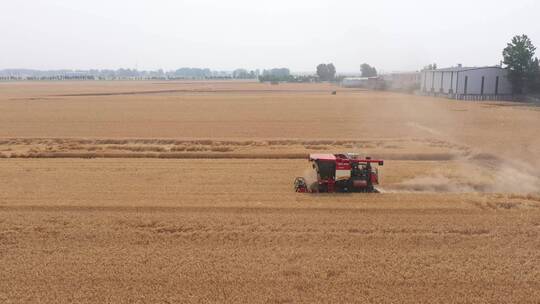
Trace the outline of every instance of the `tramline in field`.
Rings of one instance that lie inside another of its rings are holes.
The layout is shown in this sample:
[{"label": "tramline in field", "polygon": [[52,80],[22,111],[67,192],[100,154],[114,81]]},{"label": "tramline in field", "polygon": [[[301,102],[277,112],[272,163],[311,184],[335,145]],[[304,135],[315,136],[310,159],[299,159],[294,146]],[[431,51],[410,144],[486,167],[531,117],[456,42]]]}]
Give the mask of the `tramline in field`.
[{"label": "tramline in field", "polygon": [[304,177],[297,177],[294,182],[294,187],[296,192],[305,193],[333,193],[337,192],[344,193],[352,192],[371,193],[379,193],[375,186],[379,184],[379,179],[378,168],[373,165],[384,166],[384,160],[375,160],[368,157],[364,159],[360,159],[357,154],[348,153],[346,154],[310,154],[309,159],[316,174],[318,180],[309,185]]}]

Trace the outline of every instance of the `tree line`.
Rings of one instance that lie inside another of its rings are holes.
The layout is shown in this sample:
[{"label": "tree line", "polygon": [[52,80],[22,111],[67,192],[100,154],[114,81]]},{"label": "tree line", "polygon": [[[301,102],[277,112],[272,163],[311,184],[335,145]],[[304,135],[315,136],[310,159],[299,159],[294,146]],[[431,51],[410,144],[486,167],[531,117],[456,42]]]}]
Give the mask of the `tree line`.
[{"label": "tree line", "polygon": [[[23,69],[16,69],[0,70],[0,80],[67,80],[71,79],[88,80],[117,79],[128,79],[132,78],[139,79],[207,79],[220,78],[241,79],[257,79],[262,82],[304,82],[327,81],[338,81],[342,78],[337,77],[336,68],[333,63],[322,63],[316,66],[316,73],[312,75],[291,75],[289,68],[275,68],[261,71],[255,70],[237,69],[231,72],[221,71],[213,71],[207,68],[189,68],[185,67],[170,71],[165,71],[161,69],[148,71],[133,69],[125,69],[121,68],[116,70],[105,69],[101,70],[94,69],[86,70],[54,70],[46,71]],[[536,48],[529,37],[525,34],[514,36],[504,49],[501,63],[508,72],[508,77],[513,86],[514,94],[523,94],[540,92],[540,60],[535,56]],[[377,69],[366,62],[359,66],[361,77],[374,77],[378,75]],[[423,69],[437,70],[437,63],[427,65]]]},{"label": "tree line", "polygon": [[226,78],[256,79],[259,71],[249,71],[241,69],[234,70],[233,72],[225,71],[217,71],[206,68],[195,68],[183,67],[175,70],[165,71],[163,69],[153,70],[144,70],[119,68],[115,70],[109,69],[69,70],[70,69],[54,70],[11,69],[0,70],[0,79],[15,80],[92,80],[127,79],[201,79]]}]

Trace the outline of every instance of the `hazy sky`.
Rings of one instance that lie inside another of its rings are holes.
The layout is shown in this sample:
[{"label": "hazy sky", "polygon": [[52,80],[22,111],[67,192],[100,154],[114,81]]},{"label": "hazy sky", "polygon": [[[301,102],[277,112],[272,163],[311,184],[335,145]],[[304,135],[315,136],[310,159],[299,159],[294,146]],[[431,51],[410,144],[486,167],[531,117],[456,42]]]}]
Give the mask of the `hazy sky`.
[{"label": "hazy sky", "polygon": [[24,68],[47,69],[72,68],[80,69],[105,68],[174,69],[182,66],[229,70],[240,67],[251,69],[259,68],[288,67],[293,71],[312,71],[319,62],[333,62],[339,72],[356,72],[362,62],[367,62],[384,71],[416,70],[433,61],[442,67],[459,63],[472,66],[497,64],[501,59],[502,50],[513,35],[526,33],[540,49],[540,0],[399,0],[339,1],[293,0],[245,1],[241,0],[221,1],[193,0],[0,0],[0,68]]}]

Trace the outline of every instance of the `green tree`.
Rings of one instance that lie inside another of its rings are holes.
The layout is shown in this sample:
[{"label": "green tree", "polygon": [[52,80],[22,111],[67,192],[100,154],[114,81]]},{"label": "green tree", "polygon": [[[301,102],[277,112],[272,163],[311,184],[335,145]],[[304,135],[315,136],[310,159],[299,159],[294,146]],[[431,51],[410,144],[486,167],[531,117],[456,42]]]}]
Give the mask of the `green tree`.
[{"label": "green tree", "polygon": [[274,83],[281,82],[290,82],[294,77],[290,74],[290,70],[287,68],[272,68],[274,69],[267,70],[263,70],[262,75],[259,76],[259,81],[262,82],[270,82]]},{"label": "green tree", "polygon": [[335,78],[336,70],[333,64],[329,63],[330,64],[319,64],[316,69],[317,69],[317,75],[321,81],[330,81],[334,79]]},{"label": "green tree", "polygon": [[320,80],[325,80],[328,69],[326,65],[327,64],[319,64],[316,68],[316,73]]},{"label": "green tree", "polygon": [[377,76],[377,71],[375,67],[373,67],[366,63],[365,63],[360,66],[361,71],[361,76],[364,77],[373,77]]},{"label": "green tree", "polygon": [[334,65],[332,64],[334,63],[329,63],[327,66],[328,70],[328,74],[329,80],[334,80],[336,75],[336,69]]},{"label": "green tree", "polygon": [[509,79],[513,86],[514,93],[520,94],[525,93],[525,90],[529,89],[534,90],[536,78],[539,77],[539,63],[538,58],[534,58],[536,47],[533,45],[531,40],[525,35],[517,36],[513,36],[511,43],[508,43],[506,48],[503,51],[503,62],[508,72]]},{"label": "green tree", "polygon": [[536,93],[540,93],[540,62],[538,58],[535,58],[535,60],[533,64],[532,75],[530,82],[531,82],[530,86],[530,90]]}]

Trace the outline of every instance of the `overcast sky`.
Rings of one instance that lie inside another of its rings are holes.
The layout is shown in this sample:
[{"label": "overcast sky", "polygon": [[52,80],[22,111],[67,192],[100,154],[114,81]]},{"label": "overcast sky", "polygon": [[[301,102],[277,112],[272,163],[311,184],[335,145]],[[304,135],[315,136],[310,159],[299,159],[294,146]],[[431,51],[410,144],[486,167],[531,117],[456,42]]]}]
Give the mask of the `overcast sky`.
[{"label": "overcast sky", "polygon": [[236,0],[224,1],[190,0],[0,0],[0,68],[71,69],[107,68],[172,69],[180,67],[206,67],[219,70],[230,70],[241,67],[249,69],[279,67],[288,67],[293,71],[313,71],[319,62],[333,62],[339,72],[356,72],[362,62],[367,62],[384,71],[416,70],[429,63],[436,62],[441,67],[461,63],[468,66],[492,65],[500,62],[502,50],[513,35],[526,33],[540,49],[540,1],[536,0],[410,0],[328,1],[306,0]]}]

